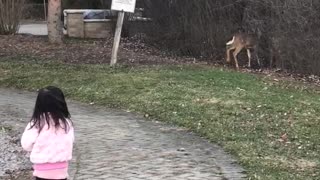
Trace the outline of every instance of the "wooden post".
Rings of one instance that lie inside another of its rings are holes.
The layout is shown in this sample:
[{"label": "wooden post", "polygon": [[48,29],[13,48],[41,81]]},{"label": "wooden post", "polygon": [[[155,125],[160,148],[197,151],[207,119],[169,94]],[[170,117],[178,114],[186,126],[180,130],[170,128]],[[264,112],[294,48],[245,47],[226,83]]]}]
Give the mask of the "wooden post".
[{"label": "wooden post", "polygon": [[44,9],[45,21],[47,21],[47,11],[46,4],[46,0],[42,1],[44,2]]},{"label": "wooden post", "polygon": [[114,41],[112,52],[111,61],[110,65],[113,66],[117,63],[117,57],[120,41],[121,37],[121,33],[124,19],[125,12],[124,11],[120,11],[118,14],[117,24],[116,27]]}]

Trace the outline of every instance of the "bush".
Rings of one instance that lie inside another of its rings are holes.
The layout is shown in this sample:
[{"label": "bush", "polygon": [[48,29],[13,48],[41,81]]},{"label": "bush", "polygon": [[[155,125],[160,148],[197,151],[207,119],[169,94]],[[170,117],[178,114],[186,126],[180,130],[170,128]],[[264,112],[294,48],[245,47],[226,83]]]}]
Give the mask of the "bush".
[{"label": "bush", "polygon": [[25,0],[0,0],[0,34],[13,34],[17,32],[18,30],[21,17],[23,10]]},{"label": "bush", "polygon": [[[191,0],[186,3],[185,0],[168,0],[156,1],[144,0],[147,13],[149,17],[153,18],[152,26],[149,27],[147,33],[166,48],[173,49],[180,54],[185,55],[211,57],[216,60],[222,60],[225,55],[225,43],[232,38],[232,34],[240,30],[250,33],[254,33],[260,38],[259,51],[259,56],[263,61],[265,66],[269,65],[271,58],[276,56],[276,63],[277,67],[297,72],[320,74],[320,64],[317,57],[320,57],[320,51],[317,50],[320,45],[320,40],[319,36],[320,28],[320,10],[320,1],[308,0],[301,1],[283,0],[242,0],[238,1],[230,0]],[[272,52],[277,52],[275,56]]]},{"label": "bush", "polygon": [[191,0],[186,3],[185,0],[166,0],[162,1],[154,1],[147,3],[146,10],[147,15],[151,17],[153,20],[152,30],[147,32],[152,34],[151,36],[156,38],[156,41],[162,40],[160,41],[169,46],[168,49],[176,49],[181,55],[204,56],[214,56],[218,59],[217,55],[222,53],[220,51],[225,49],[225,42],[230,39],[230,35],[241,26],[241,20],[243,5],[242,3],[237,3],[233,0],[204,0],[200,1],[196,0]]}]

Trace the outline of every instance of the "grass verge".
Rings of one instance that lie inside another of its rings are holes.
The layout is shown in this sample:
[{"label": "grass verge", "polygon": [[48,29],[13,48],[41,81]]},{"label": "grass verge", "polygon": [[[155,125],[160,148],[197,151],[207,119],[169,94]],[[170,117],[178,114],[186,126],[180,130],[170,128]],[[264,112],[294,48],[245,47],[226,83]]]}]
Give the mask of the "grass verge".
[{"label": "grass verge", "polygon": [[319,171],[320,155],[320,134],[319,127],[320,95],[316,92],[301,90],[287,86],[275,85],[256,76],[206,67],[186,66],[165,66],[132,68],[122,67],[113,69],[105,65],[70,65],[50,62],[46,63],[25,59],[7,60],[0,57],[0,87],[12,87],[31,90],[43,87],[47,85],[56,85],[62,88],[70,98],[86,102],[94,102],[99,105],[126,109],[140,113],[148,114],[152,118],[183,126],[192,130],[216,143],[220,144],[229,152],[236,156],[241,164],[245,167],[250,179],[317,179],[320,175]]}]

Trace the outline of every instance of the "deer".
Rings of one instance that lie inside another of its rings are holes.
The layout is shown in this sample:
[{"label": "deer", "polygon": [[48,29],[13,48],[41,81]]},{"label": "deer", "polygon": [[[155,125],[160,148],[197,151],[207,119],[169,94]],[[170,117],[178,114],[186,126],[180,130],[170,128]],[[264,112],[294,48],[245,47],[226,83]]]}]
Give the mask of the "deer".
[{"label": "deer", "polygon": [[239,66],[237,56],[243,49],[246,49],[247,50],[248,62],[248,66],[250,69],[251,65],[252,51],[253,51],[255,56],[257,59],[259,66],[261,66],[260,61],[257,54],[257,49],[258,43],[257,39],[253,35],[245,33],[237,33],[236,35],[235,33],[232,39],[232,40],[226,43],[226,50],[227,56],[226,60],[228,64],[229,63],[231,62],[230,55],[231,51],[234,50],[233,53],[236,69],[239,69]]}]

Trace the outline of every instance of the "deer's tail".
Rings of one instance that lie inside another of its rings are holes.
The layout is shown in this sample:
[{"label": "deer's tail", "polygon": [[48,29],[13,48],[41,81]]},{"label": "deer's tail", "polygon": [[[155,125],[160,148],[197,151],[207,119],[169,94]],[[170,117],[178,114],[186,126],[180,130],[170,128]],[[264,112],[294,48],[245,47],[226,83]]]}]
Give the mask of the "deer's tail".
[{"label": "deer's tail", "polygon": [[234,43],[235,37],[234,35],[233,38],[233,39],[225,44],[228,45],[226,46],[231,45]]}]

